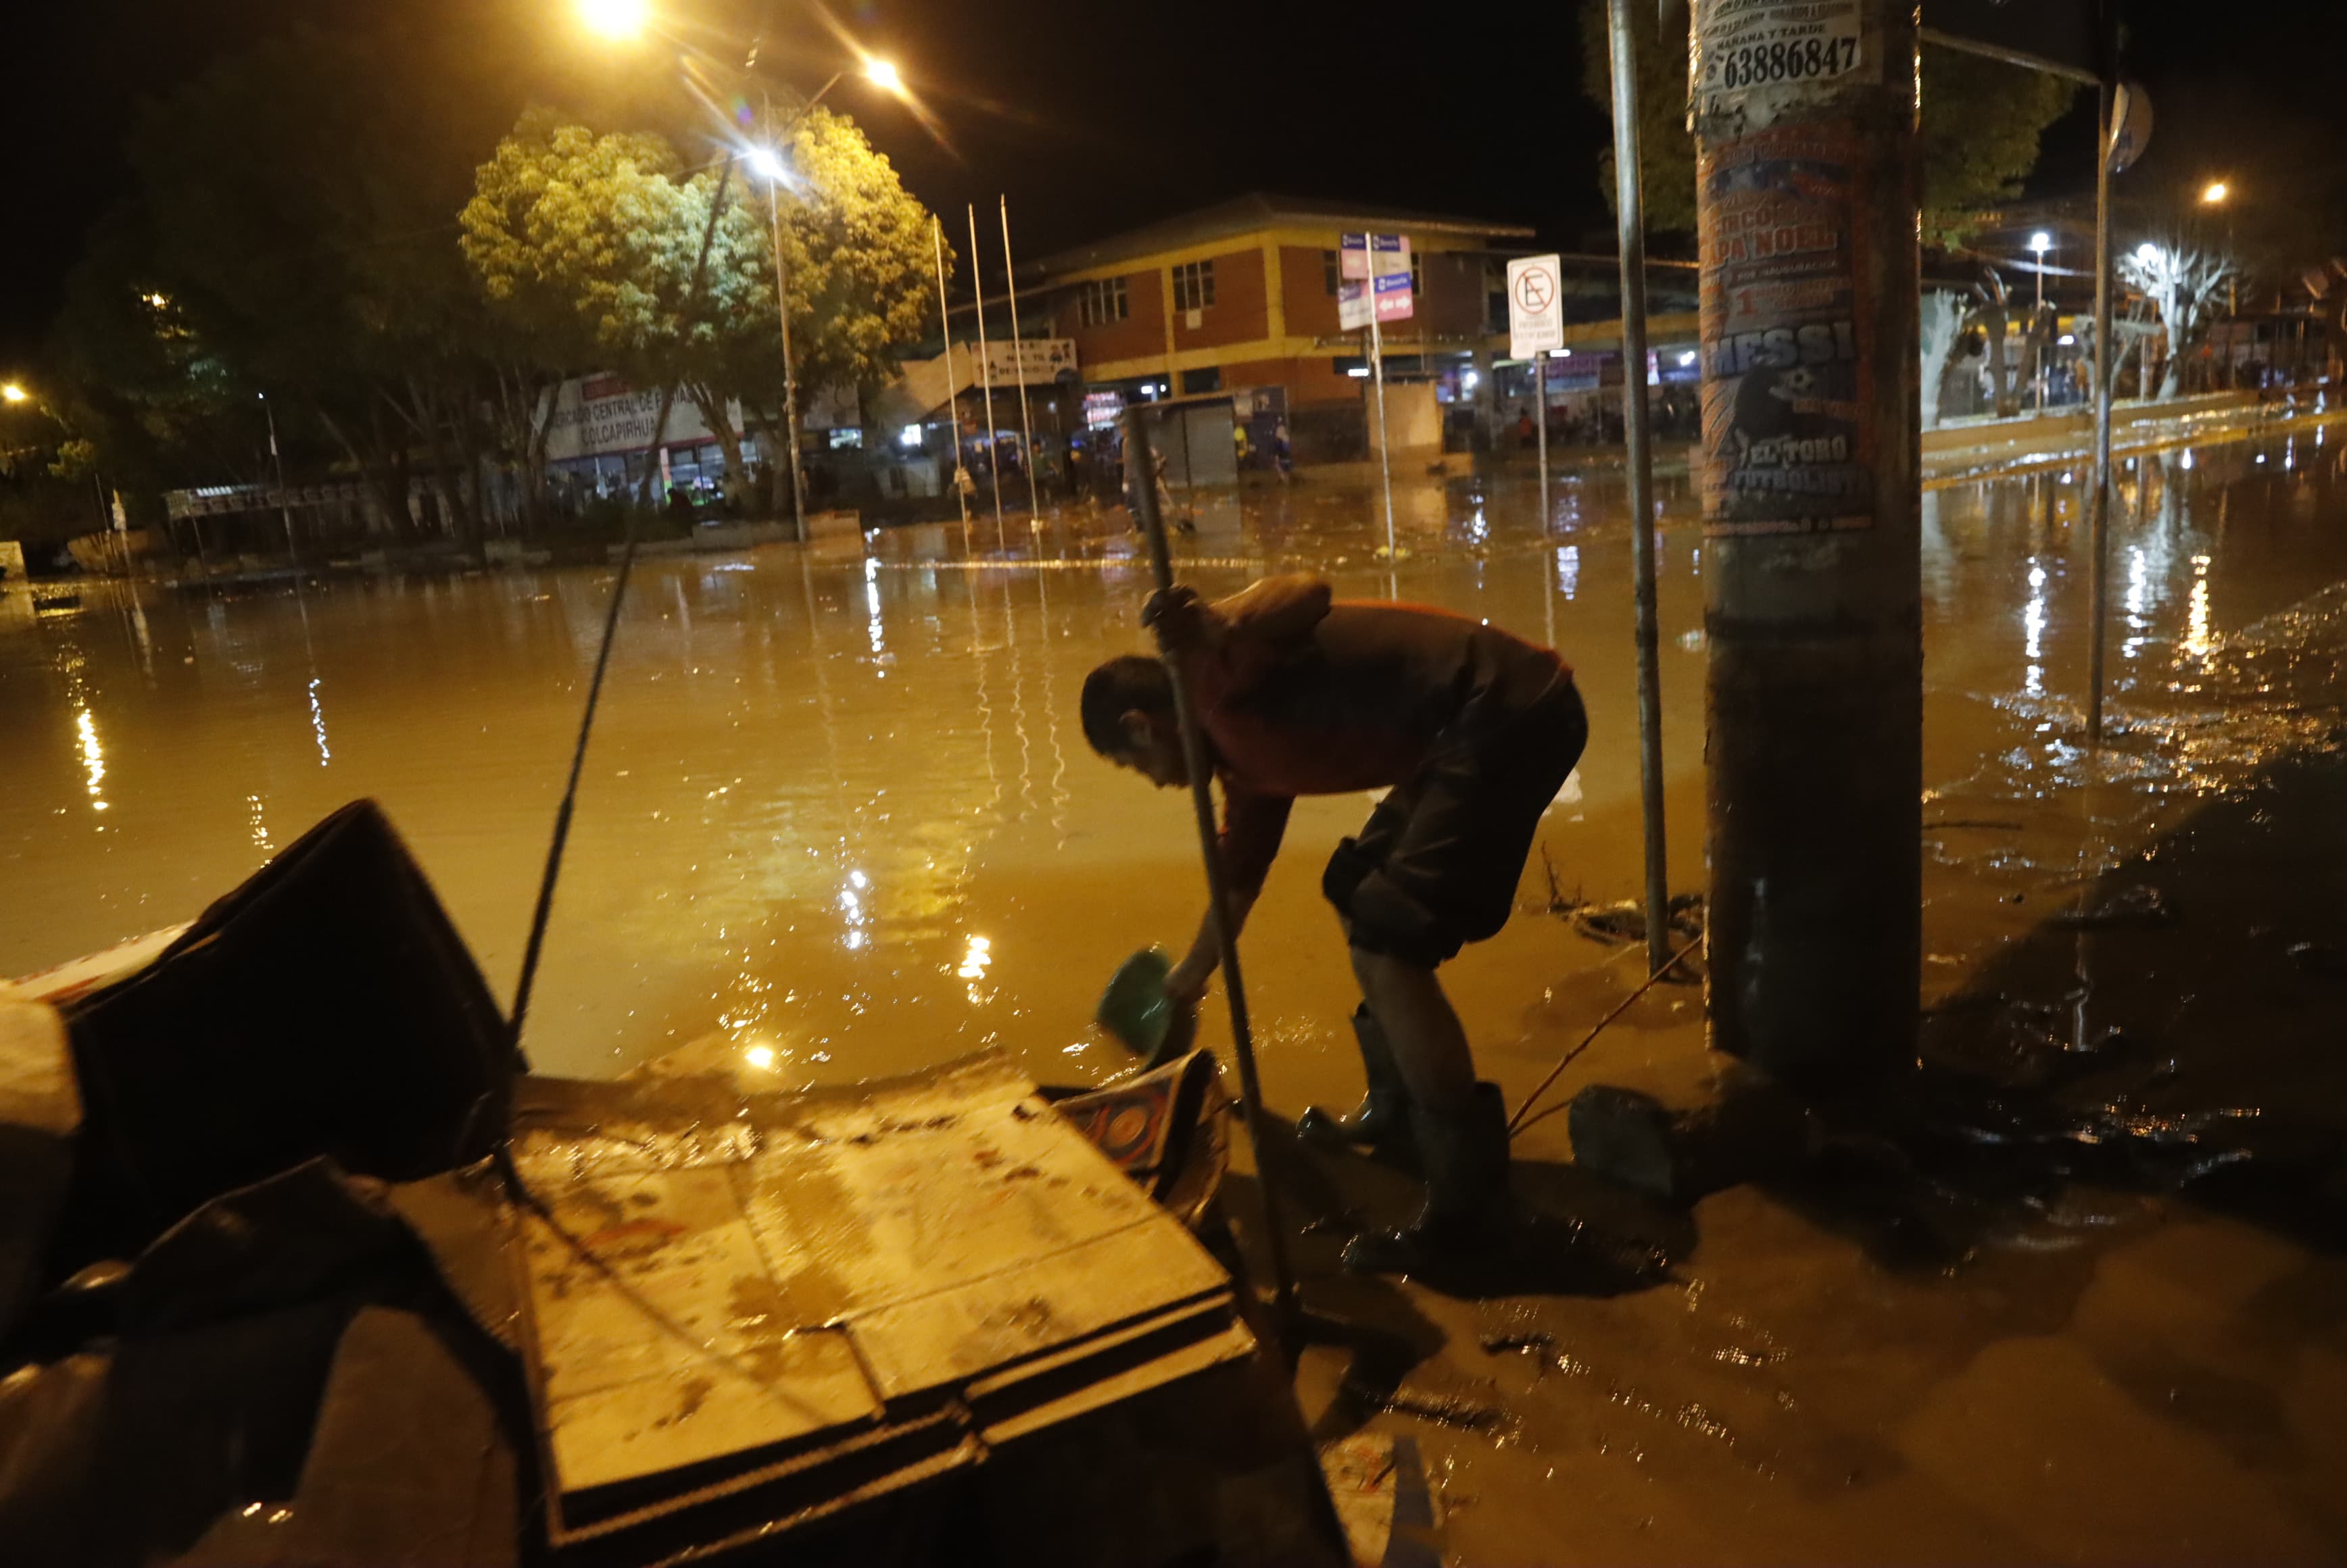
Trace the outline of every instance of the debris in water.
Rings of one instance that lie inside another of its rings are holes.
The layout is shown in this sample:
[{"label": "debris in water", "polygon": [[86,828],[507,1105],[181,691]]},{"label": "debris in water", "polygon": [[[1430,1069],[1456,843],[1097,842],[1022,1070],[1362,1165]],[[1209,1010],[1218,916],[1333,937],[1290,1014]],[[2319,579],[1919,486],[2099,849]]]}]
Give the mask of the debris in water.
[{"label": "debris in water", "polygon": [[2158,888],[2147,885],[2123,889],[2098,905],[2086,906],[2054,915],[2049,924],[2057,928],[2082,930],[2147,928],[2161,927],[2173,923],[2176,915]]}]

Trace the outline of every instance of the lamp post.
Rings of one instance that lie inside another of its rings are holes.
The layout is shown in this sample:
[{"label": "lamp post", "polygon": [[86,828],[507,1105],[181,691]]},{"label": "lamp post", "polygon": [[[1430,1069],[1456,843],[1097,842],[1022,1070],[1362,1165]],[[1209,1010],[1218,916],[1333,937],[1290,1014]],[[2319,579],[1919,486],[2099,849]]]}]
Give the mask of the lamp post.
[{"label": "lamp post", "polygon": [[[844,68],[834,73],[786,121],[773,128],[773,147],[754,149],[747,157],[753,169],[766,180],[776,283],[776,297],[784,378],[784,418],[794,511],[794,538],[804,544],[808,537],[797,394],[788,303],[788,277],[779,207],[780,190],[791,178],[782,151],[811,112],[848,72]],[[867,80],[900,96],[904,89],[900,75],[891,62],[876,58],[866,61],[862,69]],[[771,126],[774,118],[770,102],[766,115]]]},{"label": "lamp post", "polygon": [[256,392],[256,397],[263,406],[269,443],[283,529],[288,546],[289,559],[298,573],[300,565],[294,530],[285,493],[282,462],[272,408],[264,392]]},{"label": "lamp post", "polygon": [[[31,389],[21,382],[12,380],[0,384],[0,405],[13,410],[28,406],[57,427],[69,439],[75,437],[75,430],[51,406],[41,402]],[[94,465],[90,471],[100,522],[100,530],[113,539],[116,530],[115,520],[102,476]]]},{"label": "lamp post", "polygon": [[2229,203],[2231,193],[2229,182],[2214,179],[2205,185],[2199,195],[2199,204],[2205,208],[2225,208],[2228,216],[2226,263],[2228,267],[2228,387],[2237,383],[2235,328],[2233,324],[2238,316],[2238,278],[2230,275],[2235,241],[2234,228]]},{"label": "lamp post", "polygon": [[[808,537],[794,364],[789,316],[788,275],[779,210],[780,188],[791,179],[783,150],[808,115],[849,72],[850,67],[836,71],[784,121],[776,124],[770,99],[765,116],[772,144],[738,154],[767,183],[771,240],[774,253],[777,313],[784,369],[784,415],[790,474],[794,540],[805,543]],[[603,38],[615,42],[632,41],[649,29],[651,16],[645,0],[577,0],[578,15],[585,26]],[[870,82],[900,97],[907,91],[897,66],[884,58],[862,57],[861,72]],[[742,68],[753,74],[757,70],[762,38],[753,38]],[[710,221],[712,231],[718,216],[713,206]]]},{"label": "lamp post", "polygon": [[[2034,334],[2042,331],[2045,302],[2045,256],[2054,247],[2053,236],[2046,231],[2037,231],[2031,237],[2028,247],[2034,256],[2036,264],[2035,310],[2031,329]],[[2036,408],[2041,414],[2045,406],[2045,396],[2047,371],[2045,350],[2042,344],[2037,356],[2037,371],[2033,390]]]}]

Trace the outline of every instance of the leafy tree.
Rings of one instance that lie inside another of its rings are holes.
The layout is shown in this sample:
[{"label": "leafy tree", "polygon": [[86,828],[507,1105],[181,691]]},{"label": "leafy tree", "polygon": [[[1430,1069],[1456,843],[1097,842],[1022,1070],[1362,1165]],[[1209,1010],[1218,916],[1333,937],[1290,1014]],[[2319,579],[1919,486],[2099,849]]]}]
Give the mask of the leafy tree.
[{"label": "leafy tree", "polygon": [[462,535],[478,544],[482,530],[475,483],[484,446],[476,413],[485,375],[482,311],[457,248],[452,217],[469,191],[472,163],[508,115],[475,66],[461,27],[441,36],[298,31],[225,61],[142,115],[127,142],[152,245],[149,273],[196,340],[288,412],[299,404],[373,484],[395,528],[408,531],[411,464],[420,450]]},{"label": "leafy tree", "polygon": [[728,398],[740,398],[747,419],[778,452],[786,448],[779,331],[774,307],[772,219],[778,219],[790,304],[793,354],[802,412],[811,392],[832,386],[870,392],[897,374],[901,345],[919,338],[929,319],[935,286],[930,213],[904,190],[893,168],[847,117],[815,108],[792,126],[786,162],[791,177],[780,189],[742,193],[741,223],[730,212],[710,257],[711,285],[723,304],[687,352],[684,380],[712,430],[720,430],[733,461],[731,428],[721,414]]},{"label": "leafy tree", "polygon": [[[1923,239],[1928,245],[1955,245],[1977,224],[1977,214],[2015,196],[2038,158],[2043,132],[2067,109],[2077,89],[2075,83],[1928,45],[1922,54],[1918,150]],[[1697,225],[1694,140],[1687,128],[1688,41],[1683,23],[1665,28],[1650,5],[1632,4],[1644,198],[1650,228],[1657,233],[1692,235]],[[1606,0],[1583,0],[1581,17],[1584,92],[1600,108],[1610,113],[1613,102]],[[1609,140],[1598,168],[1609,209],[1615,199],[1614,164]]]},{"label": "leafy tree", "polygon": [[649,133],[599,135],[545,108],[532,108],[475,172],[475,193],[460,212],[461,249],[487,300],[497,371],[497,416],[501,438],[519,460],[526,506],[534,514],[542,488],[555,393],[563,377],[605,365],[633,369],[643,357],[657,294],[669,269],[662,251],[682,219],[674,181],[681,161],[665,139]]},{"label": "leafy tree", "polygon": [[[800,388],[876,385],[896,374],[897,346],[920,335],[933,283],[928,216],[848,118],[816,108],[792,128],[787,189],[771,195],[727,169],[685,174],[673,147],[651,133],[599,134],[541,109],[527,114],[477,175],[475,196],[463,210],[464,250],[497,318],[545,364],[579,371],[600,364],[642,384],[681,386],[723,446],[732,475],[744,470],[727,407],[739,400],[749,425],[782,445],[783,373],[774,294],[774,219],[779,217]],[[701,294],[692,297],[692,275],[705,233],[711,241]]]}]

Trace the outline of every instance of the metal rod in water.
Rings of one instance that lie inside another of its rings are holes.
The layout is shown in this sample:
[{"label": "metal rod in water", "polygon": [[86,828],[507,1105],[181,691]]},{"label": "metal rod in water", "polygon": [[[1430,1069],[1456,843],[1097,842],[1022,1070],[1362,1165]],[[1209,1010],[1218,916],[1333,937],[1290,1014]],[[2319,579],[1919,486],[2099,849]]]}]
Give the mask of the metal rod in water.
[{"label": "metal rod in water", "polygon": [[[623,555],[613,589],[565,789],[559,805],[526,945],[508,1024],[511,1053],[518,1070],[528,1070],[521,1039],[563,860],[588,748],[637,546],[634,511],[627,513]],[[721,171],[681,315],[689,328],[700,307],[713,237],[725,201],[733,164],[729,158]],[[646,487],[663,440],[675,391],[671,385],[662,392],[647,459]]]},{"label": "metal rod in water", "polygon": [[[1219,846],[1205,741],[1178,661],[1169,656],[1164,659],[1177,715],[1208,886],[1209,909],[1220,957],[1251,1150],[1254,1153],[1274,1280],[1276,1306],[1284,1330],[1297,1321],[1297,1305],[1283,1218],[1271,1172],[1265,1159],[1264,1111],[1236,938],[1230,922],[1227,884]],[[1127,471],[1143,476],[1133,487],[1133,499],[1149,545],[1155,582],[1162,592],[1174,587],[1172,564],[1155,486],[1147,477],[1153,470],[1145,414],[1137,406],[1126,411]]]}]

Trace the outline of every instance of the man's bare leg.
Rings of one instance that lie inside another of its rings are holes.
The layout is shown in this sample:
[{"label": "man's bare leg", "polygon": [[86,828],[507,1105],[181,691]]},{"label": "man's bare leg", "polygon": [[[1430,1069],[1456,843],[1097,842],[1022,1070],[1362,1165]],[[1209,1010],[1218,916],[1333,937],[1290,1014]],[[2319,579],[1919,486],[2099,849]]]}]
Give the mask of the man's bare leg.
[{"label": "man's bare leg", "polygon": [[1460,1020],[1447,998],[1433,969],[1354,947],[1349,949],[1353,968],[1369,1009],[1383,1030],[1413,1102],[1438,1114],[1458,1114],[1471,1100],[1475,1081],[1471,1054]]}]

